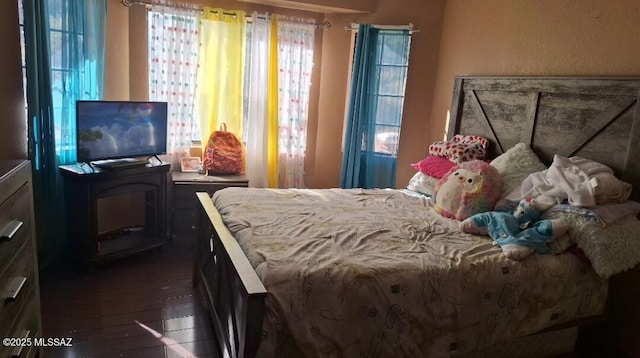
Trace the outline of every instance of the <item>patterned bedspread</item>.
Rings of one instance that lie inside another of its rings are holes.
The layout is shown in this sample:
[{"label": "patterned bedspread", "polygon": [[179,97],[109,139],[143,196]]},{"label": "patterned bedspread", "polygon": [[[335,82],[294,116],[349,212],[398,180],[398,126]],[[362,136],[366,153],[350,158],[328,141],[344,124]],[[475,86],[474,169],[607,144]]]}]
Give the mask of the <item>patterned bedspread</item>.
[{"label": "patterned bedspread", "polygon": [[273,357],[290,357],[391,356],[396,357],[453,356],[482,349],[496,343],[534,333],[547,327],[577,318],[600,314],[604,308],[608,282],[599,278],[588,264],[571,254],[532,256],[521,262],[508,261],[488,237],[465,234],[458,230],[457,221],[441,217],[430,208],[425,197],[410,195],[402,190],[327,189],[323,190],[228,188],[215,193],[213,200],[225,223],[240,244],[268,291],[262,341],[258,356]]}]

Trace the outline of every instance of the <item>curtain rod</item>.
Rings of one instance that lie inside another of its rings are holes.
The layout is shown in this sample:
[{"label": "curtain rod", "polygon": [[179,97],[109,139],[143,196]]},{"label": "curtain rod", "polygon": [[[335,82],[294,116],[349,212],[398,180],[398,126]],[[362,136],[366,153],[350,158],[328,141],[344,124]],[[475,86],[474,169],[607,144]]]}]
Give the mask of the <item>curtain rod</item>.
[{"label": "curtain rod", "polygon": [[[406,25],[370,25],[374,28],[384,30],[405,30],[409,31],[410,35],[412,33],[419,32],[419,30],[417,30],[413,29],[414,24],[410,23]],[[358,30],[359,24],[357,23],[351,23],[351,25],[346,27],[345,26],[345,30],[355,31]]]},{"label": "curtain rod", "polygon": [[[151,10],[154,5],[153,3],[141,1],[121,0],[121,4],[127,7],[135,6],[144,7],[148,10]],[[154,4],[160,6],[165,6],[169,7],[190,9],[195,10],[199,10],[202,14],[204,11],[202,8],[198,7],[181,6],[162,4]],[[315,29],[327,29],[331,27],[331,22],[324,22],[319,24],[317,23],[309,23],[317,28]],[[223,15],[233,16],[237,15],[233,12],[223,12]],[[268,16],[258,16],[258,18],[267,19],[268,21]]]}]

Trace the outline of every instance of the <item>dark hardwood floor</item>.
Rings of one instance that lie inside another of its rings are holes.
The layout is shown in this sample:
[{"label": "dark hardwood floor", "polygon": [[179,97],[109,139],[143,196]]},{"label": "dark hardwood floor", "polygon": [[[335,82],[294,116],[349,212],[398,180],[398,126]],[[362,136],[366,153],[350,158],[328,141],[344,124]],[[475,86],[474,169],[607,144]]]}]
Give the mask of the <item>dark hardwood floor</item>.
[{"label": "dark hardwood floor", "polygon": [[88,272],[65,266],[48,269],[40,273],[43,337],[72,337],[72,347],[47,348],[44,352],[47,357],[218,357],[214,334],[200,293],[192,285],[192,247],[188,241],[176,241],[164,250],[155,250],[114,262]]}]

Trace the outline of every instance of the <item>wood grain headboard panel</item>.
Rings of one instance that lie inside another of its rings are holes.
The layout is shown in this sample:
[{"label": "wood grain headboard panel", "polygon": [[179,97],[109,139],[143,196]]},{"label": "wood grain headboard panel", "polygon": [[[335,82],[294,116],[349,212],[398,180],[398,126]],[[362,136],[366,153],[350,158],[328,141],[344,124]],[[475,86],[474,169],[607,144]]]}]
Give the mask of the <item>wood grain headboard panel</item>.
[{"label": "wood grain headboard panel", "polygon": [[456,77],[455,82],[448,131],[449,138],[458,133],[480,135],[490,140],[489,155],[494,158],[519,142],[527,143],[546,164],[551,164],[554,154],[588,158],[607,165],[613,169],[617,177],[632,184],[634,188],[633,199],[638,200],[640,196],[640,120],[640,78],[570,78],[508,77]]}]

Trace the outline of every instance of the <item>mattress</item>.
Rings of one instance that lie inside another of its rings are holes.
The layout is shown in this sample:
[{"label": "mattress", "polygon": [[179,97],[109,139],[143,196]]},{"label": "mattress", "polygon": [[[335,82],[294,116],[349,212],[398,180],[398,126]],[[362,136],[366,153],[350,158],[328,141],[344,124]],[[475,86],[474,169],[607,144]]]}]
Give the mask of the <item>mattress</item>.
[{"label": "mattress", "polygon": [[228,188],[216,192],[212,199],[225,224],[240,244],[267,290],[262,339],[257,356],[317,357],[336,356],[455,356],[473,352],[579,318],[598,315],[604,310],[607,292],[607,281],[599,277],[588,264],[572,254],[552,255],[533,255],[520,263],[506,259],[490,238],[460,232],[457,221],[441,217],[431,209],[428,198],[402,190],[380,189],[325,189],[321,190]]}]

